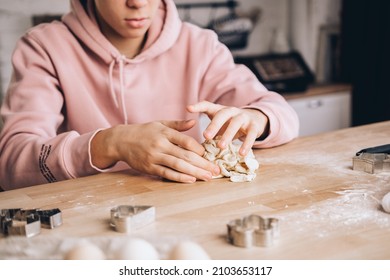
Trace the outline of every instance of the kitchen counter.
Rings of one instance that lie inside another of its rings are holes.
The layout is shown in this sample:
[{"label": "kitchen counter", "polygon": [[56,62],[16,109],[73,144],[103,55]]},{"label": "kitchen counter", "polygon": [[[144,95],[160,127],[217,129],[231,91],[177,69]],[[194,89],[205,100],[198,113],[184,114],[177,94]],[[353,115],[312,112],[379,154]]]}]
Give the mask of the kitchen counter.
[{"label": "kitchen counter", "polygon": [[[191,184],[183,184],[171,182],[130,172],[109,173],[0,193],[0,209],[11,208],[61,208],[64,224],[54,229],[43,229],[38,236],[21,239],[29,246],[54,239],[61,240],[72,238],[122,238],[125,234],[113,231],[109,225],[110,209],[121,204],[142,205],[153,205],[156,209],[156,218],[154,222],[135,231],[132,236],[142,237],[161,247],[162,244],[172,244],[178,240],[189,239],[201,245],[213,259],[390,259],[390,215],[381,210],[380,201],[384,195],[390,191],[390,173],[370,174],[352,170],[352,158],[356,152],[364,148],[389,143],[390,139],[390,121],[299,138],[281,147],[254,151],[260,165],[254,182],[232,183],[226,178]],[[226,224],[230,221],[251,214],[278,218],[280,223],[280,237],[272,247],[254,247],[247,249],[233,246],[226,241]],[[12,243],[10,237],[0,237],[0,258],[8,258],[6,247]]]},{"label": "kitchen counter", "polygon": [[350,84],[342,83],[335,83],[331,84],[314,84],[310,86],[309,86],[307,90],[303,92],[293,92],[282,94],[285,99],[288,100],[299,99],[309,97],[319,96],[324,95],[337,93],[350,92],[352,91],[352,87]]}]

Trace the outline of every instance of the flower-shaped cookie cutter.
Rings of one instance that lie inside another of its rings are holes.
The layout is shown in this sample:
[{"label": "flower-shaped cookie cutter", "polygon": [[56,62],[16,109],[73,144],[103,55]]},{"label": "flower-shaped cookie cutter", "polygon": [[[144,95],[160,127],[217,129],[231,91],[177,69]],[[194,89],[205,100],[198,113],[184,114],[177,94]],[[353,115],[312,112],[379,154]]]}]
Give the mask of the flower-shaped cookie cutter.
[{"label": "flower-shaped cookie cutter", "polygon": [[121,205],[111,209],[111,226],[115,228],[116,231],[123,233],[129,233],[154,221],[155,219],[155,207],[151,206],[137,206],[125,205]]},{"label": "flower-shaped cookie cutter", "polygon": [[232,244],[236,246],[248,248],[253,246],[257,246],[268,247],[273,245],[279,236],[279,220],[275,218],[264,218],[258,215],[250,215],[241,219],[237,219],[230,221],[227,225],[227,229],[228,241]]}]

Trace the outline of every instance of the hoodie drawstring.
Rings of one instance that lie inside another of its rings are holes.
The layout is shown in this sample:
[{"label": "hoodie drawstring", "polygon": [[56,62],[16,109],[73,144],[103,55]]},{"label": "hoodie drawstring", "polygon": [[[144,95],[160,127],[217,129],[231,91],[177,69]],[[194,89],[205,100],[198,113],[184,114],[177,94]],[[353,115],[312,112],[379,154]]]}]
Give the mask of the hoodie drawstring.
[{"label": "hoodie drawstring", "polygon": [[[124,124],[128,124],[127,110],[126,109],[125,103],[124,88],[125,90],[124,81],[124,63],[126,59],[126,57],[122,55],[116,55],[111,63],[109,67],[109,79],[111,95],[114,101],[117,108],[119,109],[121,105],[121,107],[122,115],[123,113]],[[119,104],[117,95],[115,91],[113,77],[114,68],[117,63],[119,67],[119,71],[120,95],[120,103],[122,104]]]}]

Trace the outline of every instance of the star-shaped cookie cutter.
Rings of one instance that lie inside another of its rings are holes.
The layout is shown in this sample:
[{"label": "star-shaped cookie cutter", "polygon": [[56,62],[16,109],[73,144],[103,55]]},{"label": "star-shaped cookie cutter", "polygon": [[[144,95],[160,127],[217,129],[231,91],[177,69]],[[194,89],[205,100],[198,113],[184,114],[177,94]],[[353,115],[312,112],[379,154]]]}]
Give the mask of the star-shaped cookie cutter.
[{"label": "star-shaped cookie cutter", "polygon": [[236,246],[248,248],[253,246],[257,246],[268,247],[273,245],[275,241],[279,236],[279,220],[275,218],[264,218],[258,215],[250,215],[241,219],[237,219],[230,221],[227,225],[227,229],[228,241],[232,244]]},{"label": "star-shaped cookie cutter", "polygon": [[154,221],[155,219],[155,207],[151,206],[137,206],[125,205],[121,205],[111,209],[111,226],[115,228],[116,231],[123,233],[129,233]]}]

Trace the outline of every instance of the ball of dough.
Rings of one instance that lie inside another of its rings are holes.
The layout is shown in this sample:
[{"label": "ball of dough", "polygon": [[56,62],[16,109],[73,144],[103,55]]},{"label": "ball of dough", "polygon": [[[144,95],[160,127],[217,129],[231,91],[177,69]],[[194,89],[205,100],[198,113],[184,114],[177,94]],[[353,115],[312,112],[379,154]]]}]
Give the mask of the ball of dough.
[{"label": "ball of dough", "polygon": [[175,245],[171,251],[169,255],[168,259],[173,260],[209,260],[210,258],[209,256],[203,248],[196,243],[189,241],[182,241]]},{"label": "ball of dough", "polygon": [[123,243],[120,247],[116,249],[115,258],[122,260],[159,260],[159,254],[153,245],[145,240],[138,238],[131,238]]},{"label": "ball of dough", "polygon": [[89,243],[83,243],[76,245],[66,253],[64,259],[67,260],[102,260],[106,259],[106,257],[102,250],[97,246],[93,244]]},{"label": "ball of dough", "polygon": [[390,192],[388,193],[383,197],[382,202],[382,207],[384,210],[385,211],[388,213],[390,213]]},{"label": "ball of dough", "polygon": [[256,176],[256,171],[259,167],[259,164],[255,157],[252,150],[250,150],[246,157],[242,157],[239,153],[240,146],[237,144],[231,143],[224,149],[218,148],[218,143],[220,140],[220,136],[215,137],[217,138],[211,140],[207,140],[201,144],[205,147],[205,154],[202,156],[206,159],[213,162],[219,166],[221,172],[219,176],[215,176],[214,178],[226,177],[230,177],[230,181],[235,182],[249,182],[253,180]]}]

